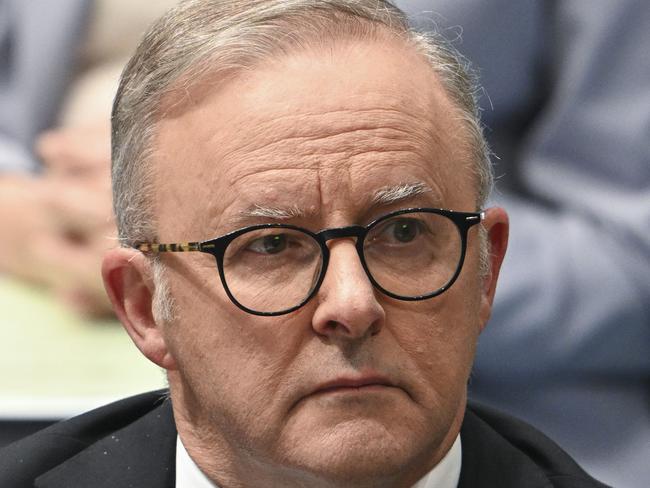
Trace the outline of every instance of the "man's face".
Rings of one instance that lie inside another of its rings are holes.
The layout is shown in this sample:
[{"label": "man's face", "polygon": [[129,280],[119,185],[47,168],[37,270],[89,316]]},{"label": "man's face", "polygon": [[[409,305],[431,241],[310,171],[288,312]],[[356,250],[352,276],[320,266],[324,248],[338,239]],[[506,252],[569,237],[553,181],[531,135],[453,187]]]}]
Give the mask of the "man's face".
[{"label": "man's face", "polygon": [[[298,311],[278,317],[253,316],[240,310],[226,297],[213,257],[199,253],[163,256],[168,278],[178,309],[178,319],[164,327],[165,342],[178,367],[168,372],[180,434],[186,444],[208,450],[216,465],[234,457],[253,471],[265,469],[350,482],[407,470],[418,477],[438,461],[454,440],[464,411],[466,383],[486,306],[478,270],[478,238],[473,227],[462,275],[449,291],[433,299],[417,302],[396,301],[374,290],[364,272],[351,238],[328,241],[332,257],[318,295]],[[182,108],[161,120],[156,144],[157,184],[156,205],[161,243],[209,239],[245,226],[275,221],[271,215],[296,215],[282,221],[314,230],[367,223],[388,212],[407,207],[431,207],[475,211],[476,192],[467,161],[465,135],[438,81],[424,61],[397,44],[388,43],[343,43],[330,51],[305,52],[287,56],[221,85],[205,83],[189,92]],[[376,193],[405,184],[425,185],[430,191],[391,203],[375,203]],[[356,382],[372,384],[355,388]]]}]

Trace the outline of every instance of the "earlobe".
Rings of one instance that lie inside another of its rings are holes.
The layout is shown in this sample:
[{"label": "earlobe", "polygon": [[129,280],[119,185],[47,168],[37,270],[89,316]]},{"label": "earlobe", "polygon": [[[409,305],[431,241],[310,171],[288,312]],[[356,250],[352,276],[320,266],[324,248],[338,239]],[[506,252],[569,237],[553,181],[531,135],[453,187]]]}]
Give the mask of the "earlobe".
[{"label": "earlobe", "polygon": [[109,251],[105,254],[102,265],[102,275],[105,288],[118,318],[135,344],[145,357],[159,366],[169,370],[176,368],[175,362],[167,347],[161,324],[156,323],[152,309],[155,286],[152,276],[150,261],[141,253],[132,249],[118,248]]},{"label": "earlobe", "polygon": [[497,207],[493,207],[486,210],[486,215],[482,224],[487,232],[487,240],[489,267],[489,273],[484,277],[481,302],[481,331],[485,326],[490,317],[500,269],[504,259],[507,247],[509,231],[509,223],[508,216],[504,209]]}]

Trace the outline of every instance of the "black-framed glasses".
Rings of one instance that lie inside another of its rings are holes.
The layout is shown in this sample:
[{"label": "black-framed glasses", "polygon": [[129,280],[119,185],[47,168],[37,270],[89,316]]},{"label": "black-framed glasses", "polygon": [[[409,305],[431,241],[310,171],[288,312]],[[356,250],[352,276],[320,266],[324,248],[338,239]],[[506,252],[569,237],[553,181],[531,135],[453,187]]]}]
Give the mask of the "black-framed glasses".
[{"label": "black-framed glasses", "polygon": [[484,212],[465,212],[428,208],[408,208],[389,213],[364,226],[356,225],[322,230],[316,233],[294,225],[275,223],[263,224],[246,227],[208,241],[170,244],[146,243],[135,244],[135,248],[146,253],[199,251],[215,256],[219,274],[226,293],[236,306],[251,314],[269,316],[287,314],[306,304],[318,291],[327,270],[330,254],[326,241],[343,238],[356,238],[355,246],[362,265],[370,281],[380,292],[395,299],[411,301],[428,299],[439,295],[451,287],[460,274],[466,254],[468,229],[484,220]]}]

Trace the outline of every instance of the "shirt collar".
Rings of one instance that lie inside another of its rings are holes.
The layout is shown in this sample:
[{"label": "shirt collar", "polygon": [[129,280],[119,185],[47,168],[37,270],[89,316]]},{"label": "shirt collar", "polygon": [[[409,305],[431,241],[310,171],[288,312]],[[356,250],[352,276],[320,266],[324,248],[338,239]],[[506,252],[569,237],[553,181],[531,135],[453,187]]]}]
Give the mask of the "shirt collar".
[{"label": "shirt collar", "polygon": [[457,488],[460,477],[462,458],[462,451],[460,435],[459,433],[454,443],[443,459],[430,471],[413,486],[413,488]]},{"label": "shirt collar", "polygon": [[210,481],[207,477],[199,468],[189,455],[186,450],[179,436],[177,436],[176,451],[176,488],[218,488],[218,486]]},{"label": "shirt collar", "polygon": [[[460,476],[462,457],[462,451],[460,435],[458,435],[452,447],[441,461],[428,473],[415,484],[412,488],[457,488],[458,483]],[[176,446],[176,488],[220,488],[210,481],[188,454],[179,436],[178,435]]]}]

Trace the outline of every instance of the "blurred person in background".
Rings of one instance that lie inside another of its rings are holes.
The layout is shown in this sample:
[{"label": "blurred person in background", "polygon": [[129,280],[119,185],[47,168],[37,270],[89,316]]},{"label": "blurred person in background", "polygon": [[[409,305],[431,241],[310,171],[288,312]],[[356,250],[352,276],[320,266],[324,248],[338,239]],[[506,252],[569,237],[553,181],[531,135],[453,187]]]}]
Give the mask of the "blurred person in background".
[{"label": "blurred person in background", "polygon": [[131,2],[123,0],[32,0],[0,0],[0,226],[2,233],[0,244],[0,272],[43,286],[81,313],[89,316],[110,313],[99,270],[102,252],[114,246],[115,226],[111,216],[110,197],[110,108],[121,70],[144,30],[152,21],[175,2],[170,0],[151,2]]},{"label": "blurred person in background", "polygon": [[508,209],[511,221],[511,245],[503,267],[491,325],[482,336],[470,389],[472,396],[520,416],[550,433],[592,473],[617,487],[647,488],[650,476],[650,219],[650,3],[640,0],[564,0],[559,2],[494,0],[415,0],[398,2],[424,31],[435,24],[477,68],[486,93],[482,96],[483,118],[494,153],[499,190],[493,200]]}]

